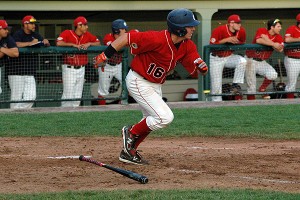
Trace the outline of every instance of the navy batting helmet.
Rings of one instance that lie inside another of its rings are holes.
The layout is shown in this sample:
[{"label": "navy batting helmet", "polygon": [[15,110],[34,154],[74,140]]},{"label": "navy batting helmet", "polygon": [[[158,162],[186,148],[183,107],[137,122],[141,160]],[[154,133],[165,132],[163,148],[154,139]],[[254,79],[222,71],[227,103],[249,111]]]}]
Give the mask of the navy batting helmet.
[{"label": "navy batting helmet", "polygon": [[185,36],[187,33],[185,27],[190,27],[199,25],[201,23],[197,20],[196,20],[194,15],[190,10],[183,8],[178,8],[180,9],[175,9],[170,12],[167,17],[168,30],[172,33],[180,37]]},{"label": "navy batting helmet", "polygon": [[120,29],[126,29],[127,31],[128,27],[126,23],[123,19],[116,19],[118,20],[114,20],[112,23],[112,33],[115,34],[119,34],[120,32],[119,28]]}]

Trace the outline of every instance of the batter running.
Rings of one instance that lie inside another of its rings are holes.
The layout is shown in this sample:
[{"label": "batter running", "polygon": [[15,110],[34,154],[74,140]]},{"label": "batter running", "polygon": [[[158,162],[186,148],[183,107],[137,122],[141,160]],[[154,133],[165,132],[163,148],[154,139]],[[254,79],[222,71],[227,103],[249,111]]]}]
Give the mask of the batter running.
[{"label": "batter running", "polygon": [[126,33],[121,36],[109,45],[106,50],[95,58],[95,64],[100,64],[104,62],[123,47],[129,44],[131,52],[135,56],[132,61],[130,70],[126,78],[126,84],[130,94],[142,108],[143,117],[140,122],[132,126],[124,126],[122,130],[123,140],[124,147],[120,154],[119,160],[123,162],[135,164],[149,164],[142,157],[137,150],[141,142],[147,137],[150,132],[166,127],[173,121],[174,116],[171,110],[162,98],[162,92],[161,88],[166,79],[168,72],[175,68],[176,64],[179,62],[186,68],[188,72],[192,74],[200,72],[204,76],[208,70],[206,63],[200,57],[197,51],[196,45],[190,40],[192,36],[200,22],[196,19],[191,11],[183,8],[177,9],[170,12],[167,17],[168,30]]}]

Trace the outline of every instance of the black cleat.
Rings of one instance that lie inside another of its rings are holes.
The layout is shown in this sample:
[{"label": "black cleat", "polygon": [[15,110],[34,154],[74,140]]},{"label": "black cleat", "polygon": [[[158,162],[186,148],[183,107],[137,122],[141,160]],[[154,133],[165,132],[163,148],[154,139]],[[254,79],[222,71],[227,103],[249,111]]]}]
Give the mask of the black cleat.
[{"label": "black cleat", "polygon": [[131,126],[125,126],[122,128],[123,144],[123,148],[125,152],[126,153],[132,156],[135,156],[131,154],[131,153],[133,149],[135,153],[135,151],[134,146],[136,141],[138,137],[130,133],[129,128],[130,130]]},{"label": "black cleat", "polygon": [[[148,161],[144,160],[140,154],[136,151],[134,150],[135,151],[135,155],[132,156],[132,155],[127,153],[123,150],[122,150],[119,157],[119,160],[123,162],[132,164],[141,165],[147,165],[149,164]],[[132,152],[133,155],[133,151]]]}]

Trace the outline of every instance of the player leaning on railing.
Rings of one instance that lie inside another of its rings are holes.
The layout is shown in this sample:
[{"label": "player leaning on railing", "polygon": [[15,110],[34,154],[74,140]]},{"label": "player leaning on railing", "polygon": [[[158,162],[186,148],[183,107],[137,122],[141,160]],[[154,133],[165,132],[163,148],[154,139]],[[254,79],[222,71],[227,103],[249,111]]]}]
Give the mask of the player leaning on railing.
[{"label": "player leaning on railing", "polygon": [[[265,61],[272,55],[273,50],[278,52],[282,52],[284,47],[282,35],[281,37],[280,33],[282,26],[281,27],[282,22],[278,19],[270,19],[267,24],[267,28],[259,28],[257,31],[252,43],[256,44],[255,43],[263,45],[272,47],[272,50],[246,50],[246,54],[248,61],[246,72],[247,90],[248,93],[256,93],[256,73],[260,75],[265,77],[263,83],[259,88],[259,92],[265,92],[267,88],[272,82],[272,81],[276,79],[278,75],[274,68],[269,64]],[[254,100],[256,95],[250,95],[246,96],[248,100]],[[270,99],[270,96],[266,94],[267,95],[263,95],[263,99]]]},{"label": "player leaning on railing", "polygon": [[[6,21],[4,20],[0,20],[0,55],[1,63],[6,63],[3,60],[7,58],[8,59],[11,57],[17,57],[19,56],[19,52],[16,44],[14,40],[8,33],[8,25]],[[1,84],[1,67],[0,69],[0,82]],[[0,84],[0,95],[2,93],[2,89]]]},{"label": "player leaning on railing", "polygon": [[175,68],[178,61],[186,68],[188,72],[192,74],[200,72],[203,76],[207,73],[208,69],[205,63],[200,57],[197,51],[196,45],[190,40],[197,26],[200,22],[196,19],[191,11],[183,8],[177,9],[170,12],[167,17],[168,30],[126,33],[117,39],[108,46],[106,50],[95,58],[95,64],[98,65],[104,62],[122,48],[129,44],[131,53],[135,55],[132,61],[130,70],[126,78],[126,83],[129,93],[141,107],[143,116],[140,122],[132,126],[124,126],[122,130],[124,148],[121,152],[119,157],[120,161],[136,164],[147,164],[147,161],[143,159],[137,151],[138,147],[151,131],[157,130],[165,127],[171,123],[174,117],[172,112],[168,105],[163,101],[161,88],[166,79],[167,74]]},{"label": "player leaning on railing", "polygon": [[[286,49],[284,50],[285,56],[284,61],[284,65],[286,69],[287,75],[287,84],[285,90],[286,92],[294,91],[296,90],[297,78],[299,77],[300,71],[300,48],[298,47],[296,48],[292,48]],[[299,43],[300,41],[300,12],[296,17],[296,25],[293,25],[289,27],[286,31],[285,36],[285,42],[288,43],[295,43],[295,42]],[[288,93],[286,98],[294,98],[294,94],[292,93]]]}]

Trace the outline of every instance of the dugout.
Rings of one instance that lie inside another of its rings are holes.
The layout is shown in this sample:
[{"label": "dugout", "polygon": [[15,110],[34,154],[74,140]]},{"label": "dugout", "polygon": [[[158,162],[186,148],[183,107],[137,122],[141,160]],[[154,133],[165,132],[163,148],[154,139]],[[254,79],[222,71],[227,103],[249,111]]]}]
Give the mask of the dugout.
[{"label": "dugout", "polygon": [[[293,23],[296,15],[299,11],[297,1],[233,1],[146,1],[90,1],[72,1],[72,6],[69,1],[32,1],[25,4],[21,1],[10,1],[0,2],[1,18],[6,19],[9,24],[12,28],[12,32],[20,27],[21,19],[26,15],[31,14],[39,20],[38,31],[54,45],[55,40],[59,33],[66,29],[72,29],[73,19],[80,15],[85,16],[89,22],[89,31],[98,36],[100,40],[107,33],[111,31],[110,28],[111,22],[117,18],[122,18],[126,20],[130,28],[142,31],[149,30],[160,30],[166,28],[166,17],[169,11],[178,7],[186,7],[193,10],[196,15],[201,22],[201,24],[193,38],[194,42],[198,45],[199,52],[202,54],[203,46],[207,45],[209,40],[210,34],[212,29],[221,24],[226,22],[227,17],[231,14],[239,14],[243,21],[243,25],[247,31],[247,42],[250,43],[257,28],[263,26],[266,21],[270,18],[276,17],[281,19],[283,23],[282,34],[286,28]],[[176,73],[169,77],[163,88],[164,96],[170,101],[179,101],[183,100],[183,95],[187,88],[194,88],[198,90],[198,79],[191,78],[179,65],[176,69]],[[2,84],[4,79],[1,79]]]}]

